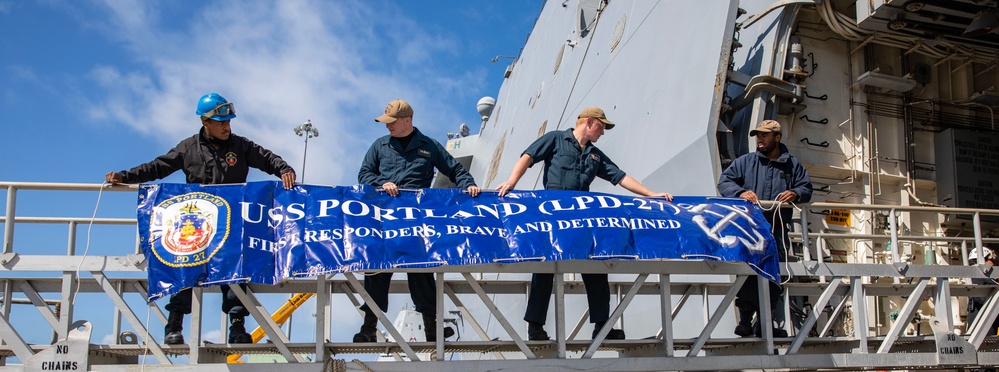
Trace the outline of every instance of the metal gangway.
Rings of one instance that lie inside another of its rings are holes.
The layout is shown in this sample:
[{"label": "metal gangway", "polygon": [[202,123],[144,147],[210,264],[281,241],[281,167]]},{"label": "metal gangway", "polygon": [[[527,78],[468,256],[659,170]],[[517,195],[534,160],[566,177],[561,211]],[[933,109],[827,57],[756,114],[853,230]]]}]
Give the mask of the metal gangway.
[{"label": "metal gangway", "polygon": [[[0,369],[62,369],[116,371],[171,368],[190,370],[274,370],[272,364],[227,364],[227,357],[236,354],[275,354],[290,370],[379,371],[559,370],[564,369],[609,371],[785,369],[957,369],[999,365],[999,339],[991,325],[999,314],[999,286],[969,285],[969,280],[999,277],[990,266],[967,266],[969,252],[995,243],[997,211],[935,207],[816,203],[796,206],[795,231],[791,234],[796,260],[781,264],[782,274],[795,279],[785,284],[785,310],[790,337],[775,338],[770,327],[762,327],[762,337],[739,338],[731,333],[736,292],[747,279],[766,283],[745,264],[707,261],[659,260],[615,260],[506,263],[393,270],[400,272],[434,272],[437,277],[438,333],[456,313],[473,333],[455,341],[411,342],[403,338],[387,316],[374,307],[384,330],[377,343],[350,343],[350,334],[332,334],[331,328],[349,318],[360,324],[359,305],[371,297],[363,290],[361,273],[291,280],[275,285],[231,286],[269,339],[268,343],[232,345],[205,340],[216,331],[203,325],[219,310],[209,304],[219,292],[217,287],[193,289],[194,304],[185,345],[160,344],[166,315],[156,302],[146,304],[145,260],[136,240],[134,209],[120,208],[121,217],[31,217],[15,212],[38,199],[87,205],[95,198],[135,197],[135,186],[0,182],[6,193],[3,251],[0,255],[0,283],[2,287]],[[555,272],[554,317],[548,322],[555,335],[552,341],[526,341],[521,308],[502,309],[497,299],[526,297],[530,272]],[[589,339],[581,334],[587,321],[587,311],[568,305],[584,297],[585,289],[574,273],[610,273],[614,304],[609,324],[636,324],[627,340],[605,340],[609,327]],[[290,294],[312,292],[314,296],[315,327],[313,337],[292,337],[273,320],[263,298],[287,298]],[[813,228],[831,210],[848,211],[883,222],[861,234]],[[36,241],[58,241],[62,236],[34,229],[38,224],[67,228],[65,253],[44,254]],[[122,243],[93,255],[90,231],[110,228]],[[965,324],[962,309],[969,296],[989,299],[975,322]],[[58,364],[70,344],[83,346],[84,365]],[[99,323],[111,323],[110,337],[95,341],[89,336]],[[397,274],[390,289],[395,298],[408,291],[404,278]],[[925,248],[924,263],[916,263],[904,248]],[[923,234],[912,227],[927,219],[940,223]],[[829,252],[843,246],[852,247],[845,262]],[[768,325],[774,315],[763,305],[759,321]],[[768,303],[769,291],[760,289],[761,303]],[[332,314],[338,304],[354,310]],[[99,315],[98,319],[79,319],[84,312]],[[962,226],[941,234],[943,224]],[[80,253],[81,239],[88,249]]]}]

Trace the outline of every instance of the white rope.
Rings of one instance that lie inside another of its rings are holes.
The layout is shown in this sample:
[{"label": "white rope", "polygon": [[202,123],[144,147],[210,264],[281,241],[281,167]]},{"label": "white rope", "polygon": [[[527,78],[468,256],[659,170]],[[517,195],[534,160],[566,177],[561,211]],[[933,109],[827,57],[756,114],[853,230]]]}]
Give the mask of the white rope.
[{"label": "white rope", "polygon": [[[91,218],[88,225],[85,249],[75,273],[76,277],[76,284],[71,297],[71,302],[76,303],[76,297],[80,289],[80,272],[89,252],[92,233],[92,229],[101,201],[103,189],[108,186],[108,182],[103,182],[99,190],[97,201]],[[149,352],[149,324],[151,312],[151,308],[147,306],[147,316],[145,322],[143,344],[143,355],[140,364],[140,372],[144,370],[146,359]]]},{"label": "white rope", "polygon": [[[767,208],[764,207],[758,204],[761,210],[769,212],[772,211],[776,214],[775,219],[780,225],[780,238],[782,243],[782,248],[784,252],[784,262],[786,268],[790,262],[789,259],[790,253],[787,235],[786,231],[787,227],[783,220],[783,216],[780,212],[780,208],[785,204],[789,204],[797,211],[801,212],[801,208],[792,202],[783,202],[778,199],[779,195],[774,200],[776,203]],[[782,286],[791,281],[793,275],[789,270],[787,280],[780,281]],[[802,226],[802,229],[806,229],[808,226]],[[774,238],[777,239],[776,235]]]},{"label": "white rope", "polygon": [[218,280],[212,281],[198,282],[197,285],[202,286],[210,284],[227,283],[239,284],[242,283],[248,283],[252,280],[250,277],[244,277],[240,278],[235,278]]},{"label": "white rope", "polygon": [[91,218],[88,225],[85,250],[78,266],[75,272],[76,280],[75,287],[71,296],[71,302],[75,303],[77,294],[79,293],[80,283],[80,272],[88,254],[91,240],[91,233],[93,225],[96,219],[96,215],[98,211],[104,187],[108,185],[105,181],[100,187],[96,204]]},{"label": "white rope", "polygon": [[142,359],[140,363],[140,372],[144,371],[144,367],[149,350],[149,325],[151,309],[148,305],[147,308],[147,317],[145,322],[146,326],[145,329],[145,334],[143,340],[143,355]]}]

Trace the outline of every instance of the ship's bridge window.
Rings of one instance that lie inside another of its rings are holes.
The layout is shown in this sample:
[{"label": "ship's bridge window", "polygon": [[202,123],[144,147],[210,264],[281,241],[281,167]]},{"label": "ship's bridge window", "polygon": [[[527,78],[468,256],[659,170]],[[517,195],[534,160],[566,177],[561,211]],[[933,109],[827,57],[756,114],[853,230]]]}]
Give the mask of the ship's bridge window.
[{"label": "ship's bridge window", "polygon": [[605,0],[580,0],[578,7],[578,17],[579,21],[578,28],[579,36],[584,37],[591,31],[591,27],[595,21],[599,12],[602,10],[606,3]]}]

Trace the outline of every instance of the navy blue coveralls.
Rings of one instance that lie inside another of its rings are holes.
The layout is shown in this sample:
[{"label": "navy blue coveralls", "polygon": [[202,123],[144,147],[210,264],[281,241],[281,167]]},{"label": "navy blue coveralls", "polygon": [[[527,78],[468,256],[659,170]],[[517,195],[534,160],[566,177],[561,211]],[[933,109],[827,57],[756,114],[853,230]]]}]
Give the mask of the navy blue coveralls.
[{"label": "navy blue coveralls", "polygon": [[[463,190],[476,185],[473,178],[460,163],[451,156],[440,143],[424,135],[414,127],[414,136],[404,150],[399,140],[389,135],[380,138],[371,145],[364,158],[358,174],[358,183],[381,187],[385,183],[392,182],[402,189],[416,189],[429,188],[432,182],[435,168]],[[407,273],[410,292],[417,312],[424,314],[436,314],[436,285],[433,273]],[[382,311],[387,312],[389,289],[393,272],[365,276],[364,287]],[[366,302],[362,307],[367,317],[373,315]]]},{"label": "navy blue coveralls", "polygon": [[[617,185],[626,175],[600,150],[590,142],[582,149],[578,140],[574,137],[572,128],[564,131],[557,131],[546,133],[528,147],[524,152],[532,158],[532,165],[544,161],[543,178],[545,190],[570,190],[589,191],[590,184],[598,177]],[[532,281],[524,320],[545,325],[553,287],[554,273],[538,273],[532,275]],[[583,273],[582,277],[586,290],[589,310],[590,323],[603,323],[609,318],[609,308],[610,294],[607,274],[587,274]]]},{"label": "navy blue coveralls", "polygon": [[[184,172],[187,183],[208,184],[226,184],[245,183],[251,167],[276,176],[295,171],[281,157],[243,137],[232,134],[224,141],[209,139],[202,128],[199,133],[182,141],[166,154],[158,157],[152,161],[117,173],[122,176],[123,183],[141,183],[162,179],[179,170]],[[249,314],[241,302],[231,291],[228,285],[222,285],[220,289],[222,293],[222,312],[231,316],[244,317]],[[192,298],[190,289],[186,289],[170,297],[166,310],[190,315]],[[212,144],[218,145],[217,150]]]},{"label": "navy blue coveralls", "polygon": [[[810,201],[812,194],[812,185],[807,172],[795,156],[791,156],[785,144],[779,144],[780,154],[777,159],[770,160],[763,152],[756,151],[737,158],[721,175],[717,186],[721,197],[737,197],[745,191],[752,190],[762,200],[774,201],[779,194],[787,190],[794,191],[797,195],[796,203],[804,203]],[[772,227],[772,233],[777,243],[778,253],[780,262],[785,261],[788,238],[788,227],[792,218],[792,210],[788,208],[776,208],[764,212],[765,217]],[[746,280],[736,297],[736,307],[759,311],[759,294],[756,280]],[[778,295],[783,291],[778,285],[770,283],[771,310],[776,311],[776,305],[779,301]],[[774,312],[777,317],[783,314]]]}]

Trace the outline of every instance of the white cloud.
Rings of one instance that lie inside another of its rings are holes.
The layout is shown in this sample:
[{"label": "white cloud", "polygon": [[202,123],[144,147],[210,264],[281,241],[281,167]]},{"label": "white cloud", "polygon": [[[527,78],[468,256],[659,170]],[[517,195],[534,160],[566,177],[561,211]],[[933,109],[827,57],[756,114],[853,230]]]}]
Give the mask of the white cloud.
[{"label": "white cloud", "polygon": [[128,0],[106,0],[110,19],[102,26],[109,37],[119,38],[143,69],[108,66],[96,66],[90,75],[107,93],[87,98],[91,103],[88,113],[92,120],[114,120],[161,142],[165,151],[179,139],[194,134],[200,125],[193,111],[197,98],[214,90],[235,103],[239,117],[233,121],[233,132],[247,137],[283,156],[294,168],[302,167],[303,139],[294,135],[292,128],[310,118],[322,135],[309,141],[307,182],[323,184],[354,184],[362,155],[373,140],[387,133],[383,126],[373,121],[390,99],[404,98],[414,105],[416,126],[438,140],[458,126],[459,112],[471,110],[474,100],[470,99],[467,107],[452,107],[455,97],[474,94],[483,84],[484,71],[453,71],[437,62],[439,56],[459,53],[458,40],[450,35],[426,32],[413,20],[389,7],[376,9],[368,2],[280,1],[209,5],[202,9],[191,9],[195,16],[178,25],[176,19],[164,19],[156,3]]},{"label": "white cloud", "polygon": [[99,343],[100,344],[104,345],[113,344],[115,340],[115,339],[114,335],[110,334],[105,334],[101,339]]},{"label": "white cloud", "polygon": [[202,334],[202,340],[211,342],[216,343],[223,343],[222,338],[222,331],[217,329],[207,331]]}]

